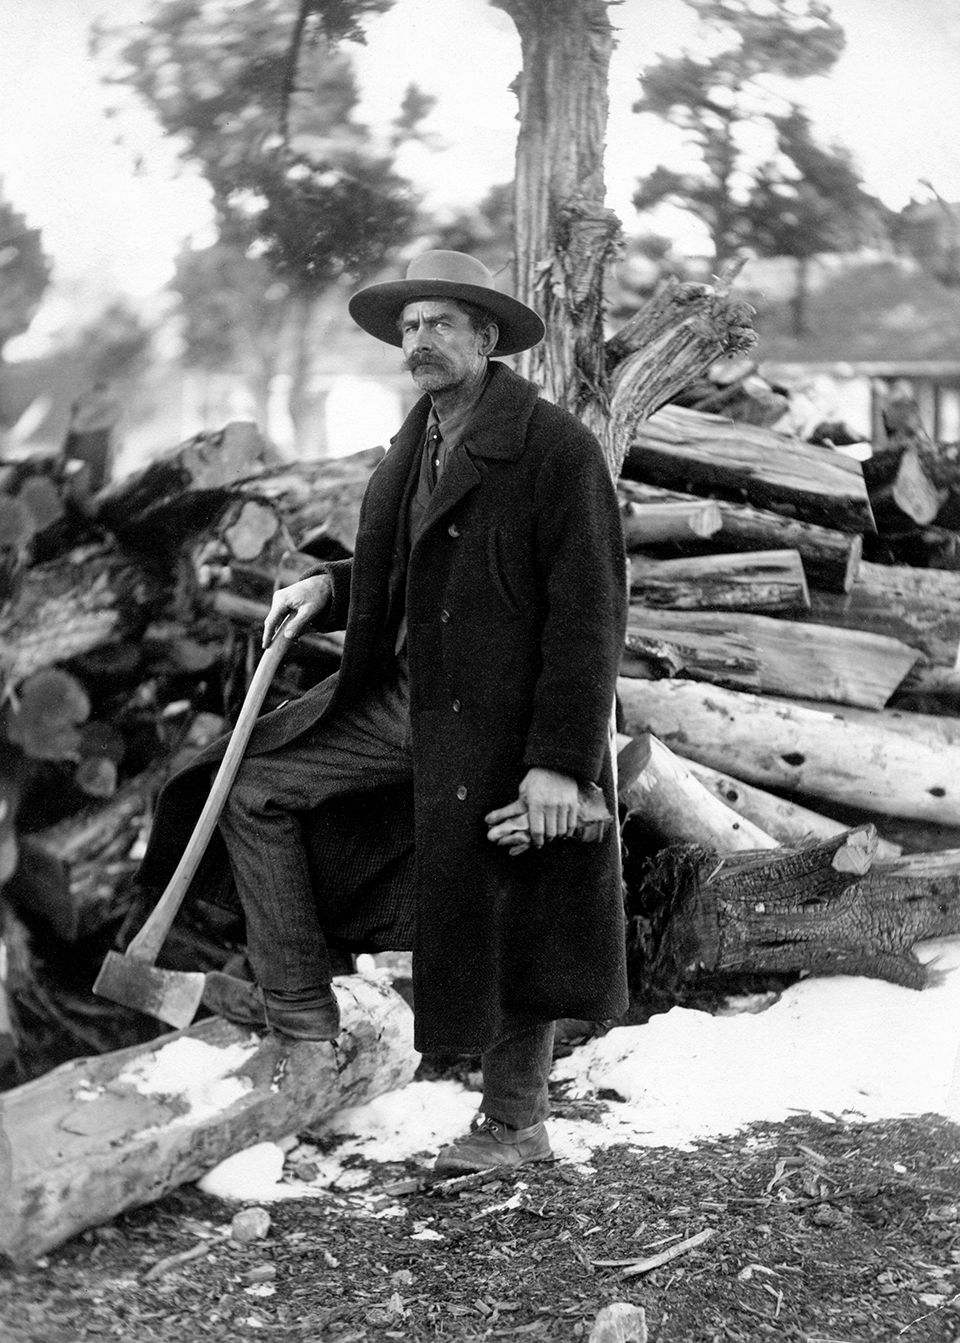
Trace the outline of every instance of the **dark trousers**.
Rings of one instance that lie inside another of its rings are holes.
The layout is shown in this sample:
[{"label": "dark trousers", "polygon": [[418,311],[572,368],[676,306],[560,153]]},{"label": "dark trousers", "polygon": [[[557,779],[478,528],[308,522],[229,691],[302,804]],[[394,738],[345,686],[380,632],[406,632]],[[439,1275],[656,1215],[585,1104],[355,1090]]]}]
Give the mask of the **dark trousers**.
[{"label": "dark trousers", "polygon": [[[332,797],[361,793],[412,778],[408,697],[405,680],[400,676],[279,750],[244,759],[219,821],[246,921],[248,955],[258,983],[265,989],[300,994],[329,987],[332,966],[318,916],[301,816]],[[547,1084],[552,1058],[553,1022],[538,1025],[498,1044],[483,1054],[484,1113],[516,1129],[540,1122],[548,1114]]]}]

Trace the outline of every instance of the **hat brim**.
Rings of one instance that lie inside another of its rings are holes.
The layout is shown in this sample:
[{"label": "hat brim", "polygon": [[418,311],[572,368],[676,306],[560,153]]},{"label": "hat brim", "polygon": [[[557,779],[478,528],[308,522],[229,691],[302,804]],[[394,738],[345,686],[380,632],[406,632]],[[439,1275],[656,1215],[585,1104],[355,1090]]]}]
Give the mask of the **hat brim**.
[{"label": "hat brim", "polygon": [[539,344],[545,334],[545,326],[538,314],[517,300],[494,289],[451,281],[422,279],[387,282],[366,287],[351,298],[348,307],[351,317],[363,329],[378,339],[397,347],[403,344],[398,322],[404,308],[409,303],[421,300],[450,298],[476,304],[490,311],[496,319],[499,330],[499,340],[491,355],[504,356],[518,353]]}]

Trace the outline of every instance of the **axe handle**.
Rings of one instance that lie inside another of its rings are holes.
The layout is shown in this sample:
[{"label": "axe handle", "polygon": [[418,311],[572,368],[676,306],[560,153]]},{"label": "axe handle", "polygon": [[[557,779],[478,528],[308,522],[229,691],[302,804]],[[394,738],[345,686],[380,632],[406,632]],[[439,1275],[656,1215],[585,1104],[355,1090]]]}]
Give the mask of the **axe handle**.
[{"label": "axe handle", "polygon": [[125,957],[152,964],[159,953],[209,842],[238,769],[264,698],[279,664],[292,642],[280,633],[276,636],[263,654],[257,666],[206,801],[178,865],[156,905],[140,930],[126,948]]}]

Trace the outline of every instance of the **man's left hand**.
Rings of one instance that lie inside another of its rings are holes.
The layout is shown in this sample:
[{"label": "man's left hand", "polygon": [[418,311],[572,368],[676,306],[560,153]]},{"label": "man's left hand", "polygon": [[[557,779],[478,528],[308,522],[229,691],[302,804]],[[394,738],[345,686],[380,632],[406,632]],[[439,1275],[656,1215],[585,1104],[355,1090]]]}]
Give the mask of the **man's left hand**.
[{"label": "man's left hand", "polygon": [[[514,843],[520,837],[515,834],[518,828],[528,829],[530,841],[538,848],[550,840],[560,837],[574,837],[579,811],[578,785],[575,779],[550,770],[535,768],[528,771],[521,782],[516,801],[487,815],[485,819],[491,829],[488,836],[493,842],[509,843],[508,835],[513,831]],[[524,817],[526,824],[522,825],[519,817]]]}]

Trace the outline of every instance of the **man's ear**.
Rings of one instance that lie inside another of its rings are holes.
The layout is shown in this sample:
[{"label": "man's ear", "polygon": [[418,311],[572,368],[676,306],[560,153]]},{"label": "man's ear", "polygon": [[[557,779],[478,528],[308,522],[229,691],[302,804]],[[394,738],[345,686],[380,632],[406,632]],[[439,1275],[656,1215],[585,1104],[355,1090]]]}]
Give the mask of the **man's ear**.
[{"label": "man's ear", "polygon": [[499,340],[499,327],[494,323],[490,323],[486,328],[483,334],[479,350],[479,353],[485,356],[490,355],[495,348]]}]

